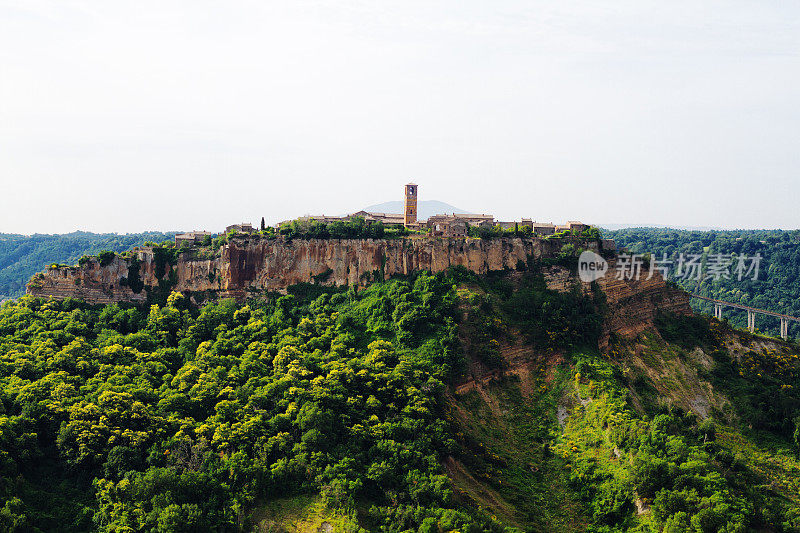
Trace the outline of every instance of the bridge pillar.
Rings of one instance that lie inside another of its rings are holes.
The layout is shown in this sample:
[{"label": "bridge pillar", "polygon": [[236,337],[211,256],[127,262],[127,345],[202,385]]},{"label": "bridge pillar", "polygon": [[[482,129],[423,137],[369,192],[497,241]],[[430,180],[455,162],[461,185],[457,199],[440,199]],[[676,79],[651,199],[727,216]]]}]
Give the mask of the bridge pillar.
[{"label": "bridge pillar", "polygon": [[783,340],[788,340],[788,320],[784,318],[780,318],[780,334]]},{"label": "bridge pillar", "polygon": [[748,321],[748,330],[752,333],[754,332],[755,328],[755,312],[749,310],[747,311]]},{"label": "bridge pillar", "polygon": [[720,321],[722,321],[722,308],[723,306],[719,304],[715,304],[714,307],[714,317]]}]

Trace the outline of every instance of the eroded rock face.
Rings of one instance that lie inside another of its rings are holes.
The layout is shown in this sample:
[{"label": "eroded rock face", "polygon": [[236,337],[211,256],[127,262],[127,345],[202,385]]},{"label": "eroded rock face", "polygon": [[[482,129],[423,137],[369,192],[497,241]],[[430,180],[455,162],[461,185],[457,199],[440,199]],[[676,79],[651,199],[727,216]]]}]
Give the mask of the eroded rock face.
[{"label": "eroded rock face", "polygon": [[[652,273],[647,269],[643,269],[638,276],[622,276],[617,272],[615,259],[610,257],[608,270],[605,276],[597,280],[598,285],[605,295],[606,301],[606,311],[603,331],[600,341],[600,347],[605,350],[608,346],[611,333],[627,337],[634,337],[644,331],[655,327],[654,320],[659,312],[670,312],[680,314],[691,314],[690,297],[688,293],[676,286],[667,284],[657,269]],[[567,292],[578,288],[587,294],[592,290],[590,285],[580,281],[568,268],[552,267],[544,270],[545,281],[549,289]]]},{"label": "eroded rock face", "polygon": [[609,274],[600,280],[599,284],[606,295],[608,308],[606,320],[610,330],[626,335],[637,335],[652,325],[652,319],[659,311],[690,314],[690,295],[675,285],[666,283],[657,270],[652,274],[645,269],[637,279],[620,279],[615,273],[616,262],[612,259],[609,263]]},{"label": "eroded rock face", "polygon": [[[217,297],[253,298],[267,291],[281,291],[299,282],[333,285],[364,286],[374,281],[424,270],[440,272],[454,266],[461,266],[478,274],[504,270],[514,270],[532,260],[556,256],[564,242],[531,238],[465,239],[419,238],[388,240],[295,240],[267,239],[256,236],[241,236],[233,239],[217,253],[204,258],[196,248],[178,252],[175,259],[165,263],[152,248],[137,249],[129,258],[116,257],[106,266],[94,259],[78,267],[57,267],[33,277],[28,287],[28,293],[37,296],[62,298],[73,297],[93,303],[146,302],[149,293],[158,290],[176,290],[191,295],[210,293]],[[618,279],[612,257],[607,275],[596,282],[606,295],[607,309],[601,348],[607,347],[610,334],[635,335],[653,326],[653,320],[660,310],[691,314],[688,294],[664,281],[657,271],[652,276],[646,271],[637,279]],[[548,288],[568,292],[577,286],[588,293],[591,285],[581,283],[573,272],[560,266],[543,269]],[[575,242],[581,247],[597,249],[597,242]]]},{"label": "eroded rock face", "polygon": [[34,275],[27,287],[27,293],[35,296],[54,297],[59,299],[74,298],[84,300],[91,303],[107,304],[123,301],[139,302],[146,300],[146,293],[141,292],[137,294],[124,284],[120,285],[120,280],[129,278],[129,262],[116,258],[109,264],[103,267],[98,261],[90,261],[82,266],[50,268],[44,273]]},{"label": "eroded rock face", "polygon": [[210,291],[221,297],[233,296],[239,298],[256,295],[266,290],[281,291],[294,284],[302,282],[340,285],[363,286],[373,281],[423,270],[439,272],[454,266],[462,266],[478,274],[507,269],[513,270],[529,261],[556,253],[563,243],[530,238],[470,239],[413,238],[390,240],[285,240],[265,239],[255,236],[234,238],[212,258],[197,257],[196,250],[179,252],[175,261],[158,272],[155,254],[151,247],[137,250],[133,259],[116,257],[105,267],[96,261],[90,261],[79,267],[58,267],[36,275],[29,284],[27,293],[38,296],[62,298],[73,297],[96,303],[146,300],[148,292],[162,285],[180,291],[195,293]]},{"label": "eroded rock face", "polygon": [[377,279],[385,279],[399,274],[404,275],[423,270],[438,272],[459,265],[479,274],[506,269],[516,269],[519,262],[526,263],[530,257],[538,258],[557,245],[536,239],[508,238],[491,240],[469,239],[409,239],[387,240],[314,240],[234,242],[224,248],[220,268],[226,285],[220,288],[228,291],[245,290],[281,290],[292,284],[317,280],[328,284],[363,286]]},{"label": "eroded rock face", "polygon": [[633,338],[647,329],[653,329],[655,316],[661,312],[670,312],[680,314],[692,314],[689,294],[673,284],[668,284],[657,270],[651,274],[648,270],[643,270],[637,279],[620,279],[616,272],[616,263],[613,258],[609,263],[609,273],[598,282],[606,296],[607,310],[604,327],[604,333],[600,341],[601,348],[605,349],[608,345],[610,333]]}]

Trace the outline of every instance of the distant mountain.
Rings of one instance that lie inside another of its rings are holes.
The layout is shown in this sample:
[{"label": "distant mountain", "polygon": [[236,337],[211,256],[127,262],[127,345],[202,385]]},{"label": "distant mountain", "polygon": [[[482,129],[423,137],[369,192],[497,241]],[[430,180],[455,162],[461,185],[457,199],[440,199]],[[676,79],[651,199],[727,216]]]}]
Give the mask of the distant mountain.
[{"label": "distant mountain", "polygon": [[[470,211],[462,209],[440,201],[432,200],[418,201],[418,219],[426,219],[433,215],[449,213],[470,213]],[[365,211],[373,212],[394,213],[403,213],[404,207],[403,201],[391,201],[369,206],[364,208]]]}]

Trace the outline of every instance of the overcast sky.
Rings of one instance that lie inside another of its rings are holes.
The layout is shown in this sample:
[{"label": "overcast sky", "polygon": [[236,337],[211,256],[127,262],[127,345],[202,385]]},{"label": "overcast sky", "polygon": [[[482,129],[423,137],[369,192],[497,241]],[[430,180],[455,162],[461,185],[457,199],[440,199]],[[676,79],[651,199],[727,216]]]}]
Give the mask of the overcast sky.
[{"label": "overcast sky", "polygon": [[217,230],[234,221],[273,222],[306,214],[338,214],[401,197],[404,182],[418,182],[420,199],[435,199],[504,219],[531,217],[541,222],[577,219],[593,223],[638,223],[757,228],[799,228],[800,219],[800,2],[596,1],[573,2],[397,0],[167,2],[0,0],[0,232],[61,233],[72,231]]}]

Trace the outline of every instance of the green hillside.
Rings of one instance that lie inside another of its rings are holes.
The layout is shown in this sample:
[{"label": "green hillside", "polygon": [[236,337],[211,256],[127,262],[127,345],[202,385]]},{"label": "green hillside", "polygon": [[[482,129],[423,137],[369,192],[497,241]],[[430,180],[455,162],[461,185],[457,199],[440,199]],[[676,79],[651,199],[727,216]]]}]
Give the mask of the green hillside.
[{"label": "green hillside", "polygon": [[[752,280],[752,274],[739,280],[735,273],[735,263],[730,278],[688,279],[671,275],[672,279],[688,291],[717,299],[739,303],[776,312],[800,317],[800,230],[790,231],[770,230],[692,231],[653,228],[633,228],[613,231],[603,230],[604,237],[616,240],[618,247],[623,247],[636,254],[651,254],[657,259],[663,258],[665,253],[669,260],[676,261],[681,253],[687,257],[691,254],[701,254],[704,265],[703,278],[707,270],[708,262],[719,254],[727,257],[743,255],[747,257],[761,256],[758,279]],[[759,315],[755,318],[757,328],[772,335],[779,335],[778,320]],[[746,312],[725,309],[725,317],[737,327],[747,327]],[[707,314],[713,314],[712,304],[693,299],[693,305],[697,310]],[[800,337],[800,324],[790,323],[789,335],[793,337]]]},{"label": "green hillside", "polygon": [[120,235],[111,233],[105,234],[97,234],[85,232],[74,232],[69,234],[52,235],[40,234],[29,236],[14,234],[0,234],[0,300],[7,298],[14,298],[24,294],[26,285],[31,276],[53,263],[66,264],[75,264],[82,255],[94,255],[103,250],[122,252],[143,244],[148,241],[158,242],[173,238],[175,233],[150,232]]},{"label": "green hillside", "polygon": [[161,307],[89,306],[78,301],[51,302],[24,297],[0,307],[0,530],[9,531],[599,531],[797,531],[800,525],[796,419],[800,416],[799,347],[746,335],[708,319],[665,316],[636,338],[614,338],[606,355],[596,349],[606,304],[603,295],[548,291],[537,268],[519,275],[502,274],[481,278],[460,270],[377,283],[362,291],[298,285],[288,294],[240,305],[227,299],[196,310],[177,292]]}]

